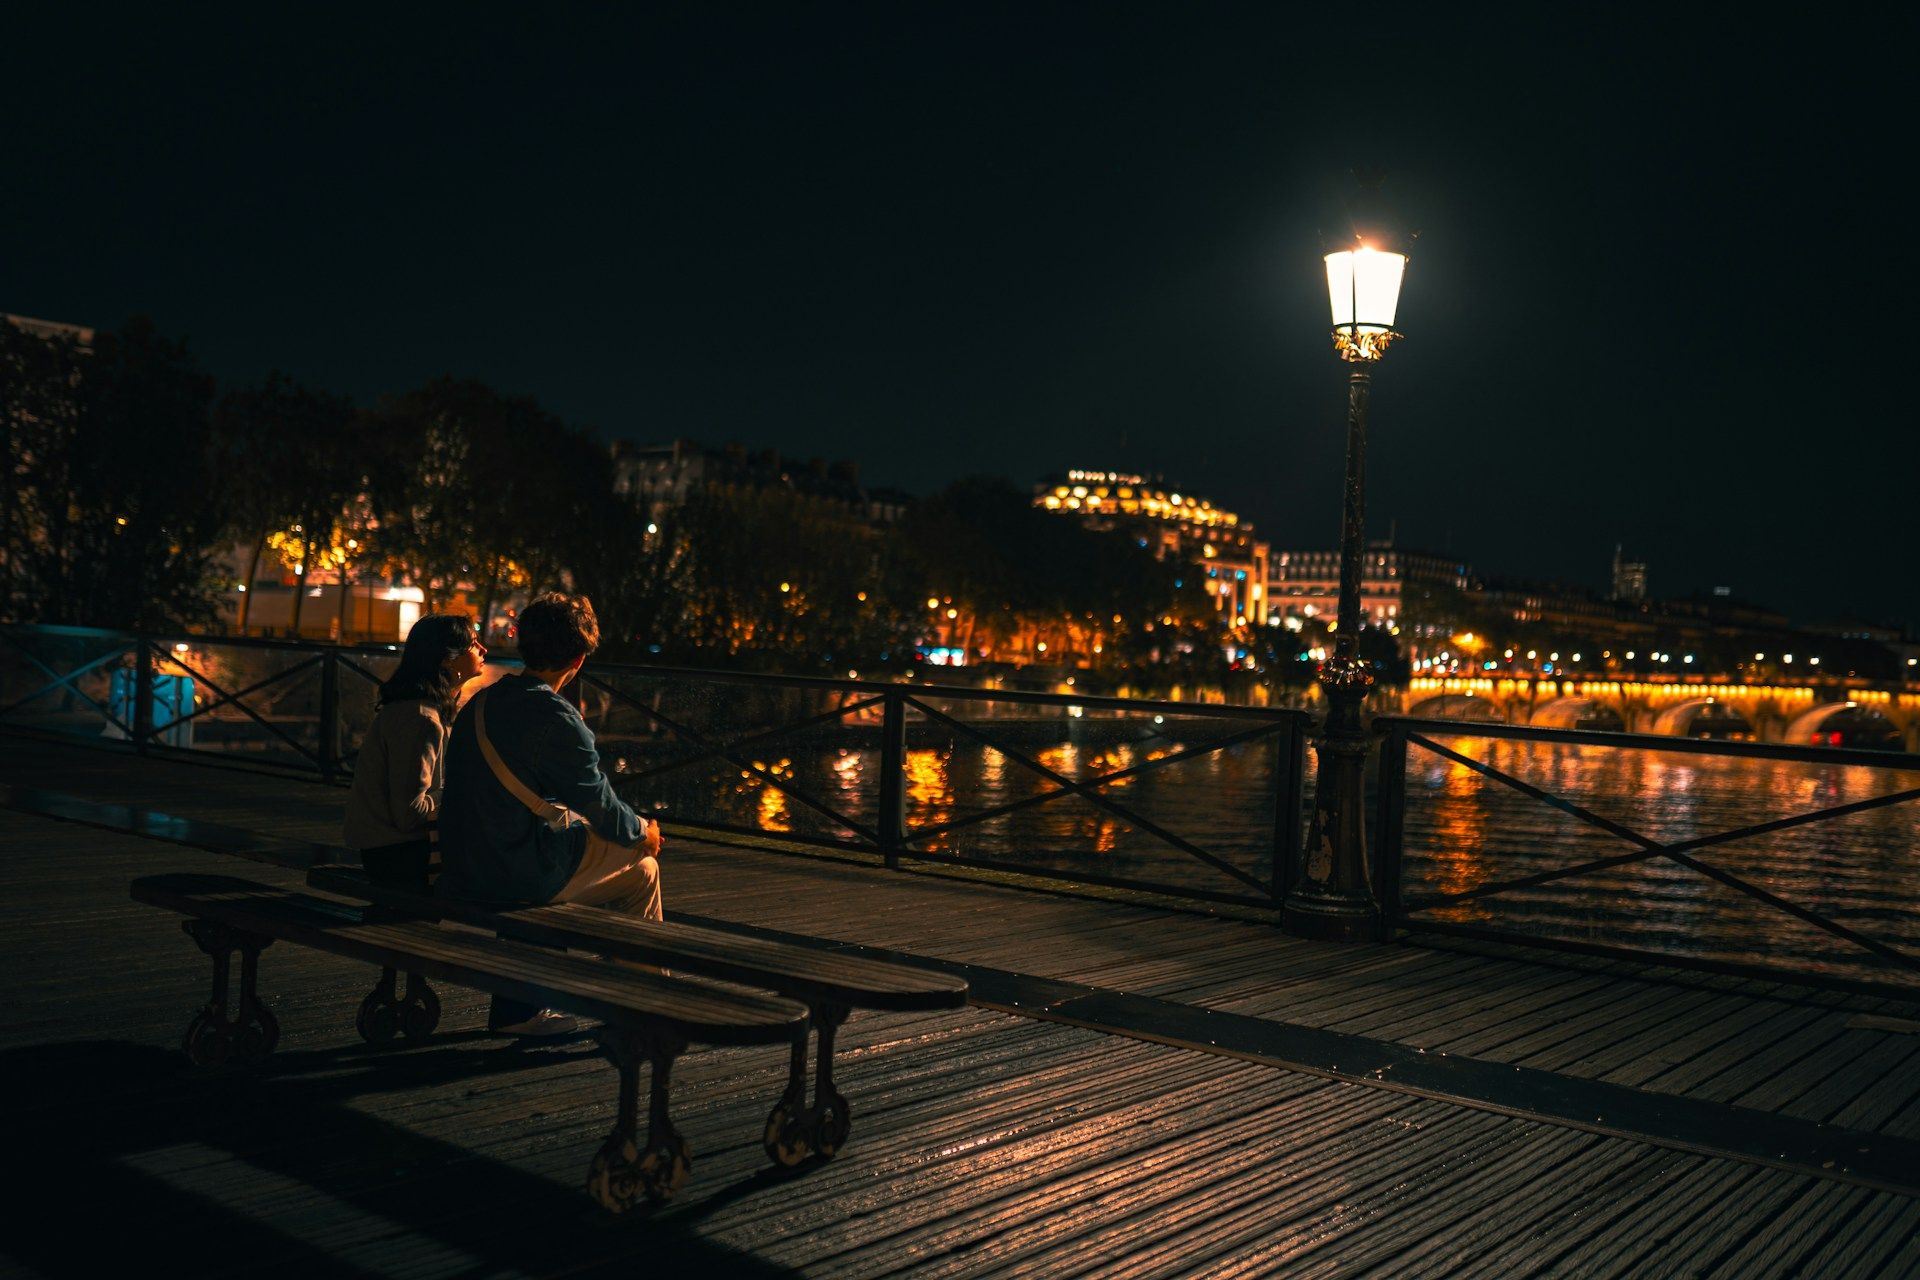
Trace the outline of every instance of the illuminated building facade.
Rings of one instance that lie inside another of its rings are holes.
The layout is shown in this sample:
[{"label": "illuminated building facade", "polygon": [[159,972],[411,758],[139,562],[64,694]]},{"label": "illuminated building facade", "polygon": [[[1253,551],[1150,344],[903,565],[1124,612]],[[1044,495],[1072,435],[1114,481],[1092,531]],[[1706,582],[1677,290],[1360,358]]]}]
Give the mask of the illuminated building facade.
[{"label": "illuminated building facade", "polygon": [[[1466,563],[1425,552],[1396,547],[1389,541],[1374,541],[1367,544],[1362,570],[1361,611],[1364,624],[1407,635],[1412,648],[1416,639],[1442,635],[1453,625],[1445,605],[1470,589],[1472,571]],[[1338,609],[1340,562],[1338,551],[1280,551],[1271,556],[1271,622],[1296,630],[1335,618]]]},{"label": "illuminated building facade", "polygon": [[70,339],[83,349],[91,349],[96,332],[92,327],[64,322],[43,320],[14,314],[0,314],[0,320],[37,337],[51,339]]},{"label": "illuminated building facade", "polygon": [[1077,517],[1094,529],[1126,532],[1162,559],[1190,562],[1205,578],[1206,589],[1227,627],[1266,625],[1269,614],[1268,584],[1269,546],[1257,538],[1252,524],[1198,496],[1170,488],[1157,479],[1116,472],[1075,470],[1042,482],[1035,491],[1035,505],[1049,511]]}]

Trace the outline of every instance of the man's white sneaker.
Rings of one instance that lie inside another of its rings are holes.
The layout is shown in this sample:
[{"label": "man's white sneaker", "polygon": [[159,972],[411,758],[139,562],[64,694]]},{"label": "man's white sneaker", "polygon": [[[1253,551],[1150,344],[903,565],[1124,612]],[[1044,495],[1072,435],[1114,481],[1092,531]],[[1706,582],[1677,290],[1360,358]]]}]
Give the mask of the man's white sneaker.
[{"label": "man's white sneaker", "polygon": [[546,1038],[572,1034],[580,1029],[580,1021],[576,1017],[550,1009],[543,1009],[521,1022],[502,1026],[495,1029],[496,1033],[510,1036]]}]

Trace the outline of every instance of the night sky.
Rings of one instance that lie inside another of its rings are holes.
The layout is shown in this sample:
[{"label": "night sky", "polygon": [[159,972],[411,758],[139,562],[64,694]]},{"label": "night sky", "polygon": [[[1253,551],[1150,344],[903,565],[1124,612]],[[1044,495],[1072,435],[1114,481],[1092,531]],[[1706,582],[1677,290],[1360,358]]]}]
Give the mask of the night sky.
[{"label": "night sky", "polygon": [[1069,466],[1152,470],[1253,518],[1278,548],[1336,543],[1345,387],[1326,330],[1322,235],[1340,231],[1349,170],[1378,168],[1403,226],[1418,229],[1394,348],[1375,380],[1369,531],[1468,559],[1484,573],[1603,585],[1615,542],[1648,559],[1656,596],[1728,588],[1810,622],[1876,618],[1919,627],[1910,301],[1914,19],[1892,10],[1807,8],[1786,25],[1745,10],[1675,20],[1596,7],[1449,16],[1366,7],[710,5],[481,16],[340,6],[27,18],[17,5],[0,22],[5,193],[0,200],[0,310],[105,326],[144,312],[229,382],[279,369],[366,401],[444,372],[475,375],[610,436],[650,442],[681,436],[861,462],[865,480],[924,493],[969,472],[1030,481]]}]

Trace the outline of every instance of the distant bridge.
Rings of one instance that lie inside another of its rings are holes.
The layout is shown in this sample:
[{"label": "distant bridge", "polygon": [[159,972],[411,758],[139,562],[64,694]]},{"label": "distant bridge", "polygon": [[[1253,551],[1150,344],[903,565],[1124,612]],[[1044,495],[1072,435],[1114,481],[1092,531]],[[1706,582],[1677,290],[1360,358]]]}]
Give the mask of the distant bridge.
[{"label": "distant bridge", "polygon": [[1805,744],[1841,745],[1920,752],[1920,691],[1851,687],[1838,683],[1801,686],[1757,685],[1695,681],[1676,682],[1459,676],[1415,678],[1403,688],[1377,688],[1369,704],[1377,711],[1419,716],[1565,728],[1589,728],[1690,737],[1735,738]]}]

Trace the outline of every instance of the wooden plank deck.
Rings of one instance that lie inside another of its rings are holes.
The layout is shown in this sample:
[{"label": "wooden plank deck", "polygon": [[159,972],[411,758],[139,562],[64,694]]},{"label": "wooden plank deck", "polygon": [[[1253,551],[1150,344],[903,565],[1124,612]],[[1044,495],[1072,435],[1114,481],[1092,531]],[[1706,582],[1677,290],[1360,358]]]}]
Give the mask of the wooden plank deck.
[{"label": "wooden plank deck", "polygon": [[[206,1274],[276,1268],[353,1275],[600,1274],[673,1259],[741,1275],[1808,1275],[1907,1276],[1920,1269],[1920,1199],[1807,1174],[977,1008],[936,1015],[856,1015],[844,1029],[842,1081],[857,1127],[840,1159],[792,1178],[769,1173],[757,1126],[784,1079],[784,1055],[766,1050],[699,1051],[676,1069],[677,1119],[697,1153],[688,1193],[667,1210],[609,1222],[579,1192],[584,1165],[610,1123],[611,1068],[581,1047],[524,1050],[484,1036],[481,999],[449,989],[442,1034],[420,1048],[366,1051],[350,1028],[371,972],[332,958],[278,945],[263,957],[263,987],[284,1027],[281,1053],[261,1073],[194,1073],[177,1053],[179,1031],[204,994],[206,962],[169,916],[126,900],[134,874],[199,869],[294,885],[298,874],[20,813],[0,812],[0,949],[11,977],[0,1055],[11,1097],[30,1100],[14,1150],[33,1154],[22,1219],[110,1221],[111,1231],[7,1232],[0,1253],[30,1273],[96,1275],[124,1242]],[[669,909],[834,938],[1793,1116],[1911,1138],[1920,1122],[1919,1036],[1846,1024],[1858,1012],[1920,1017],[1911,1004],[1506,948],[1332,947],[1288,939],[1263,924],[674,839],[666,868]],[[0,738],[0,779],[321,842],[333,840],[341,793],[309,783]]]}]

